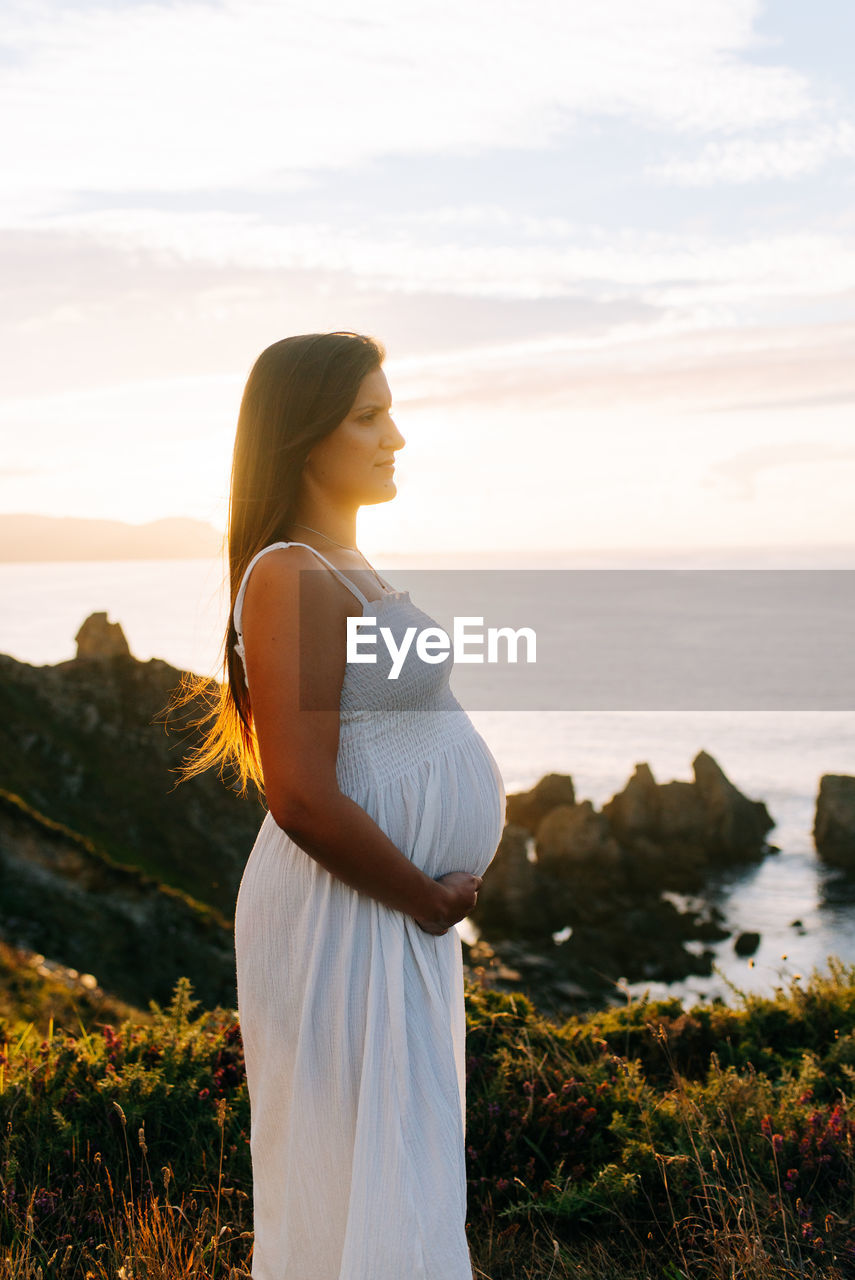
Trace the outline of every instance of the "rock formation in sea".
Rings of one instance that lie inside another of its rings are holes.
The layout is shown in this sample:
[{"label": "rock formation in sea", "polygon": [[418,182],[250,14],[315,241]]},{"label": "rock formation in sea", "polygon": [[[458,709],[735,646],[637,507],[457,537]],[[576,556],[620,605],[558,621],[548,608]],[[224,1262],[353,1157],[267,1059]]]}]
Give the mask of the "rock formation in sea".
[{"label": "rock formation in sea", "polygon": [[817,799],[813,835],[817,853],[827,864],[855,872],[855,776],[826,774],[821,777]]},{"label": "rock formation in sea", "polygon": [[612,989],[617,979],[667,981],[712,970],[710,943],[727,936],[720,911],[712,901],[681,902],[679,895],[704,894],[718,871],[734,865],[749,864],[776,850],[765,838],[774,825],[764,803],[746,798],[705,750],[692,761],[694,781],[657,783],[648,764],[638,764],[627,785],[598,811],[589,799],[577,800],[570,776],[549,774],[527,793],[508,796],[507,824],[494,862],[486,874],[472,918],[486,942],[512,972],[527,966],[538,977],[541,995],[547,981],[564,985],[565,992]]}]

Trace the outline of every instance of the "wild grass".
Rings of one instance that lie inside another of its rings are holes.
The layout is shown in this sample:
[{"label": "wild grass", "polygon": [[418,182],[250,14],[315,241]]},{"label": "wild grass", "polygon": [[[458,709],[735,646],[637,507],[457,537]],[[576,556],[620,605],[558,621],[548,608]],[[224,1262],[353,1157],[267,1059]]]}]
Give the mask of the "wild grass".
[{"label": "wild grass", "polygon": [[[855,1275],[855,1120],[851,1100],[855,1063],[855,969],[831,959],[828,972],[793,982],[767,999],[752,996],[684,1011],[676,1001],[641,1002],[556,1024],[539,1014],[527,999],[467,982],[467,1101],[468,1231],[476,1280],[661,1280],[848,1280]],[[169,1005],[115,1025],[0,1022],[0,1276],[14,1280],[60,1277],[76,1280],[237,1280],[250,1275],[252,1236],[249,1112],[240,1031],[233,1009],[199,1010],[187,979],[180,980]]]}]

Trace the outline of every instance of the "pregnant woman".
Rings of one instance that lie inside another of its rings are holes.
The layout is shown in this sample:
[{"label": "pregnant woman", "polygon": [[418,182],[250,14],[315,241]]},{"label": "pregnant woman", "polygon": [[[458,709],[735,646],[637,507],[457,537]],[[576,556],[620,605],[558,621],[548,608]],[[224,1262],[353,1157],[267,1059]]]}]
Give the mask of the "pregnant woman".
[{"label": "pregnant woman", "polygon": [[[234,917],[238,1000],[250,1100],[254,1219],[253,1280],[472,1280],[466,1234],[464,1010],[461,942],[454,925],[470,912],[504,826],[505,792],[497,763],[448,686],[452,659],[423,663],[412,646],[397,680],[387,679],[393,661],[378,629],[388,627],[399,645],[407,629],[438,625],[413,600],[380,577],[356,548],[356,511],[394,498],[393,455],[406,443],[393,420],[382,345],[360,334],[330,333],[289,337],[266,348],[252,369],[243,395],[234,450],[229,521],[231,601],[224,684],[218,716],[196,765],[232,763],[263,786],[268,810],[242,876]],[[347,616],[376,619],[375,664],[346,661]]]}]

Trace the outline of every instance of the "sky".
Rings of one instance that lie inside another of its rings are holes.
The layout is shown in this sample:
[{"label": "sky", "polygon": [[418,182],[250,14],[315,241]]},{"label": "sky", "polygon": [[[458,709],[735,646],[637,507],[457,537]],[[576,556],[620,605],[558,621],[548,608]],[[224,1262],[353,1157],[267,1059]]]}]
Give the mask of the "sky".
[{"label": "sky", "polygon": [[362,550],[855,545],[855,83],[855,7],[847,0],[646,0],[467,0],[333,0],[323,7],[253,0],[136,3],[132,0],[5,0],[0,46],[0,433],[0,510],[142,521],[188,515],[224,526],[235,423],[243,384],[259,351],[287,334],[347,329],[379,336],[402,436],[394,501],[361,510],[357,527]]}]

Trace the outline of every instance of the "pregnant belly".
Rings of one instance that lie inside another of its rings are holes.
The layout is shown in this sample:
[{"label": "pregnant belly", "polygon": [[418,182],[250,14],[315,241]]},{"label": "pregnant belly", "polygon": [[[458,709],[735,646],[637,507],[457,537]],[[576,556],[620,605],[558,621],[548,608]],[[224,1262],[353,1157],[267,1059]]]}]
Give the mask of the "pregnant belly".
[{"label": "pregnant belly", "polygon": [[445,748],[435,749],[397,776],[386,777],[380,768],[348,779],[346,773],[339,779],[346,793],[364,808],[391,840],[416,865],[433,878],[455,870],[482,876],[495,856],[505,823],[505,789],[498,765],[484,740],[470,723],[462,735]]},{"label": "pregnant belly", "polygon": [[427,874],[436,877],[451,871],[463,871],[482,876],[495,856],[504,825],[505,809],[505,790],[498,767],[485,742],[473,729],[472,733],[457,744],[454,750],[444,756],[444,768],[435,770],[428,783],[420,829],[416,834],[412,857]]}]

